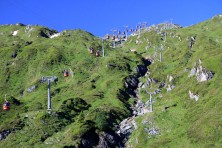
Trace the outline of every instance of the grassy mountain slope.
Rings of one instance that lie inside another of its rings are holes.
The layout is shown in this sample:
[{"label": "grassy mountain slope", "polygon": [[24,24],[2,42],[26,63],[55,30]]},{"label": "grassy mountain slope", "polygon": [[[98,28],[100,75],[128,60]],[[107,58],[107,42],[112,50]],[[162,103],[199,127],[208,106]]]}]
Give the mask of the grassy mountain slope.
[{"label": "grassy mountain slope", "polygon": [[[140,98],[146,102],[149,98],[149,94],[146,94],[146,91],[151,92],[156,89],[160,89],[161,93],[152,96],[154,100],[154,111],[139,117],[136,120],[139,127],[131,136],[130,140],[128,142],[128,146],[135,147],[217,147],[221,147],[222,143],[221,135],[222,131],[221,126],[222,125],[221,114],[222,100],[221,102],[222,90],[221,76],[222,74],[221,66],[222,62],[222,54],[221,50],[222,46],[222,32],[220,28],[222,27],[222,17],[218,15],[207,21],[189,27],[178,29],[171,29],[167,30],[167,35],[166,42],[161,40],[162,36],[156,37],[158,35],[153,32],[147,32],[141,35],[140,39],[136,39],[142,41],[139,45],[139,49],[135,43],[136,38],[128,45],[132,48],[137,48],[138,52],[142,53],[146,56],[152,58],[155,51],[154,46],[160,47],[162,43],[164,48],[163,53],[163,61],[159,62],[159,50],[158,53],[158,57],[154,58],[154,62],[150,67],[150,73],[149,77],[157,80],[148,87],[140,89]],[[199,61],[201,61],[201,65],[208,70],[212,71],[214,74],[213,78],[207,81],[202,82],[198,82],[195,76],[189,77],[190,72],[194,65],[198,65]],[[154,127],[160,131],[160,133],[154,136],[147,133],[145,129],[149,129]],[[195,94],[198,94],[199,98],[197,102],[189,97],[189,90]],[[195,36],[196,38],[193,48],[189,48],[189,44],[190,38]],[[147,39],[152,42],[152,47],[146,51],[145,48]],[[176,86],[173,90],[168,92],[166,89],[168,84]],[[172,76],[173,79],[170,83],[167,77]],[[165,83],[165,87],[160,87],[161,83]],[[146,82],[147,77],[140,80]]]},{"label": "grassy mountain slope", "polygon": [[[146,92],[158,91],[152,95],[154,111],[136,117],[137,128],[130,137],[125,146],[136,148],[143,147],[221,147],[222,133],[221,107],[222,85],[221,78],[222,54],[221,50],[222,46],[222,17],[218,15],[207,21],[185,28],[166,29],[167,35],[165,41],[164,30],[155,32],[155,28],[150,31],[143,30],[140,36],[130,36],[123,46],[113,49],[109,47],[109,42],[105,42],[105,57],[97,57],[87,52],[90,46],[101,51],[101,40],[89,33],[81,30],[67,30],[60,33],[58,37],[50,38],[58,32],[42,26],[24,26],[20,25],[0,26],[0,100],[3,104],[5,95],[11,104],[11,111],[0,111],[0,132],[9,130],[11,132],[4,140],[0,141],[0,146],[11,147],[43,147],[50,146],[58,147],[73,146],[77,147],[82,146],[83,139],[92,139],[84,142],[89,142],[95,146],[98,139],[98,135],[102,135],[104,131],[108,132],[114,130],[114,126],[131,114],[130,107],[134,101],[129,95],[122,92],[126,91],[124,83],[127,77],[136,73],[135,66],[142,64],[143,57],[154,62],[148,67],[150,73],[139,79],[145,86],[138,89],[138,97],[144,102],[148,102],[150,95]],[[200,65],[213,73],[212,79],[202,82],[198,82],[196,76],[189,76],[194,66]],[[44,76],[58,76],[58,82],[51,83],[52,109],[51,113],[47,113],[47,82],[41,83],[40,79]],[[73,71],[74,76],[64,77],[62,71],[65,69]],[[189,90],[200,97],[197,102],[189,97]],[[160,134],[152,135],[146,131],[153,128],[157,129]],[[162,62],[159,61],[159,54],[162,46]],[[168,85],[176,87],[167,92]],[[194,44],[190,47],[191,38],[195,38]],[[36,86],[32,92],[27,92],[32,86]],[[11,57],[15,52],[17,57]],[[145,85],[151,79],[150,84]],[[173,78],[169,82],[169,77]]]},{"label": "grassy mountain slope", "polygon": [[[59,36],[54,38],[50,38],[56,31],[40,26],[26,26],[13,25],[9,26],[0,26],[0,33],[0,95],[1,101],[3,104],[5,95],[11,104],[11,111],[0,111],[1,118],[0,131],[5,131],[10,130],[11,134],[4,140],[0,142],[0,146],[7,146],[5,147],[15,146],[24,147],[29,146],[44,147],[49,144],[53,145],[57,144],[58,147],[67,146],[79,146],[82,136],[88,132],[96,132],[98,135],[100,131],[109,131],[122,119],[130,114],[129,103],[124,97],[120,97],[120,90],[124,90],[123,79],[129,75],[135,73],[134,69],[137,64],[142,63],[141,56],[136,54],[112,49],[108,46],[110,44],[105,42],[105,51],[106,57],[97,57],[87,51],[91,45],[95,50],[101,50],[101,40],[89,33],[81,30],[68,30],[61,32]],[[51,84],[52,111],[49,115],[47,111],[47,82],[41,83],[40,79],[47,76],[54,76],[58,77],[58,82]],[[65,69],[75,74],[73,76],[63,77],[62,71]],[[35,88],[32,92],[27,92],[32,86]],[[106,66],[110,64],[115,65],[114,67]],[[12,57],[14,53],[17,57]]]}]

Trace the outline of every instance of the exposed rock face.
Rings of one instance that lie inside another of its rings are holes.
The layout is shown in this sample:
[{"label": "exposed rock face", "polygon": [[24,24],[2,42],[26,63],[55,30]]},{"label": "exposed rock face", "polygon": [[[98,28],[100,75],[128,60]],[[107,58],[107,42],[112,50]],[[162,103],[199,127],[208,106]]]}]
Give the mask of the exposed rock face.
[{"label": "exposed rock face", "polygon": [[174,90],[175,86],[173,85],[169,85],[169,83],[167,89],[166,87],[167,91],[168,92],[172,91],[173,88]]},{"label": "exposed rock face", "polygon": [[27,26],[25,24],[21,23],[16,23],[16,26]]},{"label": "exposed rock face", "polygon": [[30,26],[32,25],[27,25],[25,29],[25,32],[30,32],[35,30],[34,27]]},{"label": "exposed rock face", "polygon": [[191,73],[190,71],[189,77],[191,77],[195,75],[196,75],[196,68],[194,66],[191,70]]},{"label": "exposed rock face", "polygon": [[114,146],[118,145],[119,141],[117,138],[117,137],[118,136],[113,133],[102,132],[103,133],[100,133],[99,139],[99,143],[97,147],[98,148],[105,148],[116,147]]},{"label": "exposed rock face", "polygon": [[140,115],[142,115],[150,111],[148,109],[149,102],[145,103],[144,104],[141,100],[137,100],[135,107],[133,109],[133,114],[137,116]]},{"label": "exposed rock face", "polygon": [[81,148],[91,148],[96,146],[96,144],[97,146],[99,142],[99,138],[98,134],[95,133],[95,129],[94,131],[93,129],[85,133],[82,137],[81,144],[78,146]]},{"label": "exposed rock face", "polygon": [[1,132],[0,133],[0,141],[1,141],[7,137],[11,132],[10,130],[5,130]]},{"label": "exposed rock face", "polygon": [[11,34],[14,36],[16,36],[18,32],[18,30],[15,31]]},{"label": "exposed rock face", "polygon": [[146,126],[144,129],[144,131],[148,134],[148,138],[150,138],[152,136],[158,135],[160,132],[160,130],[156,127],[154,125],[151,121],[143,121],[143,123],[142,124]]},{"label": "exposed rock face", "polygon": [[207,70],[201,66],[198,68],[197,69],[196,76],[198,77],[196,77],[198,82],[201,82],[206,81],[212,79],[214,74],[213,72]]},{"label": "exposed rock face", "polygon": [[52,35],[51,34],[50,38],[55,38],[60,36],[62,34],[60,33],[56,33]]},{"label": "exposed rock face", "polygon": [[192,36],[191,38],[190,36],[189,43],[189,48],[193,48],[193,44],[194,45],[196,40],[196,36]]},{"label": "exposed rock face", "polygon": [[169,75],[167,75],[167,81],[172,82],[173,78],[173,76]]},{"label": "exposed rock face", "polygon": [[139,77],[145,75],[148,69],[147,68],[145,65],[138,65],[136,68],[137,73],[137,77]]},{"label": "exposed rock face", "polygon": [[123,120],[119,125],[119,130],[117,132],[118,135],[122,137],[123,137],[123,141],[126,141],[129,136],[130,136],[134,129],[134,127],[132,123],[132,122],[136,122],[134,121],[134,117],[130,117],[128,118]]},{"label": "exposed rock face", "polygon": [[[169,75],[167,75],[166,83],[169,83],[167,84],[163,85],[168,87],[166,89],[167,91],[168,92],[172,91],[175,87],[175,85],[169,84],[174,80],[173,76]],[[159,88],[161,88],[160,86]]]},{"label": "exposed rock face", "polygon": [[27,89],[27,92],[31,93],[32,92],[36,89],[36,86],[35,85],[30,87]]},{"label": "exposed rock face", "polygon": [[93,130],[88,131],[87,133],[83,135],[80,146],[78,147],[83,148],[110,148],[114,147],[112,148],[119,146],[117,145],[121,145],[120,138],[118,135],[111,131],[104,132],[100,132],[98,135],[95,131],[95,130],[91,129]]},{"label": "exposed rock face", "polygon": [[[134,120],[135,116],[139,115],[140,114],[144,114],[144,112],[148,112],[148,108],[147,111],[144,107],[148,105],[146,104],[141,101],[139,101],[137,95],[137,91],[139,83],[139,79],[138,78],[145,75],[148,69],[146,67],[151,62],[144,60],[144,65],[138,65],[136,68],[136,73],[135,75],[131,75],[127,77],[123,80],[123,82],[125,86],[125,90],[120,90],[120,98],[125,97],[131,96],[135,98],[136,104],[136,105],[131,107],[133,113],[134,111],[135,113],[134,115],[123,120],[118,126],[116,131],[104,131],[97,133],[95,129],[92,129],[83,135],[81,138],[82,139],[79,147],[82,148],[105,148],[124,147],[121,145],[126,142],[128,138],[134,130],[134,129],[138,129],[135,121]],[[140,83],[140,87],[144,84]]]},{"label": "exposed rock face", "polygon": [[148,71],[147,66],[151,64],[152,63],[148,60],[143,59],[144,65],[138,65],[136,68],[136,72],[137,72],[136,76],[130,76],[125,79],[125,86],[127,89],[127,93],[131,95],[133,94],[133,96],[135,99],[136,103],[135,105],[130,107],[132,111],[132,116],[125,119],[120,123],[117,131],[116,132],[121,138],[123,143],[125,143],[126,142],[128,138],[137,127],[136,123],[134,120],[135,117],[139,115],[143,115],[144,113],[149,112],[147,103],[144,103],[138,99],[138,95],[137,92],[139,88],[145,87],[150,84],[152,80],[151,79],[147,80],[149,82],[147,82],[148,84],[141,83],[138,78],[145,75],[147,72]]},{"label": "exposed rock face", "polygon": [[191,77],[195,75],[198,82],[208,81],[209,80],[213,78],[214,74],[214,72],[208,70],[201,65],[202,61],[201,63],[201,60],[199,60],[199,64],[197,65],[196,63],[194,66],[191,70],[191,71],[188,77]]},{"label": "exposed rock face", "polygon": [[128,89],[126,90],[128,94],[134,96],[135,98],[136,94],[136,91],[135,90],[137,89],[139,82],[138,78],[132,75],[128,77],[124,80],[125,82],[125,87]]},{"label": "exposed rock face", "polygon": [[150,85],[151,84],[153,80],[152,79],[148,77],[146,83],[146,87]]},{"label": "exposed rock face", "polygon": [[160,131],[157,129],[153,127],[151,128],[147,129],[149,128],[144,128],[144,131],[150,135],[155,135],[159,134]]},{"label": "exposed rock face", "polygon": [[199,97],[199,95],[192,93],[189,89],[189,95],[190,99],[195,99],[195,101],[198,101]]}]

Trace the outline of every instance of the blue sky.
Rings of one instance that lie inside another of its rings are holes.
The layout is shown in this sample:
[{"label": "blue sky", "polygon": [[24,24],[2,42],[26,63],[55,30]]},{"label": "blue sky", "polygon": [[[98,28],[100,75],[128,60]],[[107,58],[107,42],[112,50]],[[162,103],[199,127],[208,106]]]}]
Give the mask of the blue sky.
[{"label": "blue sky", "polygon": [[208,19],[217,14],[222,14],[222,0],[151,0],[61,0],[2,0],[0,2],[0,24],[14,24],[19,22],[27,25],[29,24],[33,25],[38,24],[59,31],[70,29],[82,29],[92,33],[97,36],[102,36],[111,32],[112,29],[123,29],[123,26],[127,25],[135,28],[136,25],[141,22],[147,22],[148,25],[156,24],[168,21],[184,26],[188,26]]}]

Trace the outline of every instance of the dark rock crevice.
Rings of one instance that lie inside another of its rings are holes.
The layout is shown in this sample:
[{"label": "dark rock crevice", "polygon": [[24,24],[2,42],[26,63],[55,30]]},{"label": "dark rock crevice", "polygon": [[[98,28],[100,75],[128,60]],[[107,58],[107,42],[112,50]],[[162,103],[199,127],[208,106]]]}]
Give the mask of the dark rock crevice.
[{"label": "dark rock crevice", "polygon": [[79,146],[79,148],[115,148],[119,146],[121,142],[120,139],[121,139],[115,132],[110,130],[104,131],[98,133],[97,134],[96,129],[92,129],[90,130],[82,136],[82,138],[81,142]]},{"label": "dark rock crevice", "polygon": [[[93,148],[91,147],[100,148],[111,148],[120,147],[122,148],[127,138],[132,132],[133,131],[129,132],[123,131],[123,133],[119,133],[116,131],[120,131],[120,127],[116,127],[116,130],[107,130],[98,132],[95,128],[90,130],[81,137],[81,142],[79,146],[81,148]],[[137,92],[139,81],[139,77],[141,77],[145,75],[148,69],[146,68],[152,63],[148,60],[144,59],[142,59],[143,64],[138,65],[135,70],[136,73],[134,75],[130,75],[123,80],[124,88],[124,89],[119,90],[117,96],[126,106],[130,111],[131,109],[131,116],[127,118],[123,120],[125,120],[133,117],[133,107],[128,103],[128,99],[131,97],[135,98],[135,104],[137,101]]]},{"label": "dark rock crevice", "polygon": [[[135,104],[133,105],[137,106],[139,105],[141,101],[138,98],[138,89],[140,81],[139,80],[140,77],[145,76],[148,70],[147,65],[148,67],[151,63],[149,60],[143,59],[142,58],[143,64],[137,65],[136,69],[136,73],[135,75],[131,75],[125,78],[124,81],[125,89],[125,93],[134,98],[135,100]],[[116,133],[120,138],[119,147],[123,147],[124,143],[126,143],[128,138],[132,133],[133,131],[132,126],[136,127],[136,123],[134,122],[134,118],[138,115],[133,113],[135,112],[134,106],[130,106],[131,114],[131,116],[126,118],[121,122],[116,131]],[[138,112],[140,111],[135,111]],[[128,124],[129,123],[131,124]]]},{"label": "dark rock crevice", "polygon": [[0,141],[4,140],[11,132],[10,130],[3,130],[5,131],[1,131],[0,134]]}]

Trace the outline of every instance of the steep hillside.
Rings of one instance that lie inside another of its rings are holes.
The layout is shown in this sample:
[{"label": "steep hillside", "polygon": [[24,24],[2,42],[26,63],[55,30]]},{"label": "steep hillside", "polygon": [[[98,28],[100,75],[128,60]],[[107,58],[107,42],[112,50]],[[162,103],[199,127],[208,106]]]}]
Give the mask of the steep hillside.
[{"label": "steep hillside", "polygon": [[[60,33],[41,26],[5,25],[0,27],[0,98],[3,105],[5,98],[11,103],[10,111],[0,111],[1,123],[0,125],[1,137],[0,147],[15,147],[13,146],[25,147],[29,146],[44,147],[47,145],[56,145],[59,147],[68,146],[85,147],[85,145],[99,145],[100,139],[108,135],[115,136],[113,128],[125,117],[127,117],[131,112],[129,108],[131,103],[130,98],[124,83],[128,76],[136,74],[135,66],[143,63],[141,55],[110,48],[108,42],[104,42],[105,53],[105,57],[96,57],[95,54],[91,54],[87,49],[91,47],[101,52],[102,48],[102,44],[101,40],[91,34],[81,30],[67,30]],[[53,76],[57,79],[56,82],[51,82],[51,88],[52,110],[48,114],[47,107],[47,78]],[[67,70],[71,74],[67,77],[63,77],[63,70]],[[109,145],[118,145],[117,140],[113,140]]]},{"label": "steep hillside", "polygon": [[[133,49],[140,53],[145,57],[152,59],[153,63],[149,66],[149,70],[145,77],[140,79],[141,82],[138,97],[146,104],[144,109],[150,110],[150,97],[152,98],[153,112],[149,112],[134,119],[137,123],[136,129],[131,136],[126,145],[129,147],[189,147],[221,147],[222,127],[221,129],[222,122],[221,117],[222,113],[221,109],[222,105],[221,96],[222,98],[222,84],[221,80],[222,72],[221,68],[222,60],[222,33],[221,29],[222,25],[222,16],[218,15],[207,21],[189,27],[177,29],[167,29],[164,35],[165,30],[159,31],[158,30],[144,31],[140,36],[135,36],[125,44],[128,48]],[[162,50],[162,59],[160,53]]]},{"label": "steep hillside", "polygon": [[[133,148],[152,147],[222,147],[221,110],[222,85],[221,78],[222,54],[221,50],[222,46],[222,16],[218,15],[209,20],[182,29],[179,25],[160,24],[144,28],[139,32],[134,32],[121,46],[116,41],[116,48],[109,47],[113,41],[109,40],[104,40],[105,57],[102,57],[102,41],[98,38],[87,32],[80,30],[68,30],[60,32],[41,26],[26,26],[21,24],[0,26],[0,101],[4,104],[5,98],[11,103],[9,111],[0,110],[0,147],[129,147]],[[52,110],[47,112],[47,80],[51,76],[55,81],[51,83]],[[64,70],[68,71],[69,77],[64,77]],[[90,46],[95,50],[92,55],[89,51]],[[101,55],[97,57],[94,52],[99,50]]]}]

